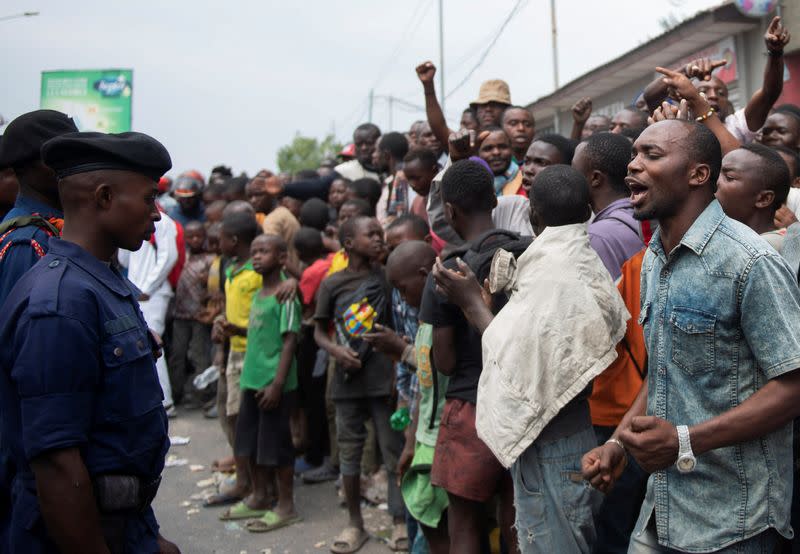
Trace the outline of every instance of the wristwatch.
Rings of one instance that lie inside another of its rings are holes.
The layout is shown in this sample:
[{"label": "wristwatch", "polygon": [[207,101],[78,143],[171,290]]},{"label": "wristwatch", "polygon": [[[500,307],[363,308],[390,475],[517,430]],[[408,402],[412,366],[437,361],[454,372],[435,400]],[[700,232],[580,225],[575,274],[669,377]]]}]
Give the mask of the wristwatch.
[{"label": "wristwatch", "polygon": [[676,427],[679,441],[679,448],[678,457],[676,463],[676,467],[680,473],[690,473],[696,468],[696,459],[692,451],[688,426],[684,425],[679,425]]}]

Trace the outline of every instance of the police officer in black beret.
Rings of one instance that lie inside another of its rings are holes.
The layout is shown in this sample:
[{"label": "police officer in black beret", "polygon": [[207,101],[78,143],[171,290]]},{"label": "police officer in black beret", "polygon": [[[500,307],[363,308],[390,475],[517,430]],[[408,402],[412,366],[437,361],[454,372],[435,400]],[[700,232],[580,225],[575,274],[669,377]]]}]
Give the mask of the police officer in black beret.
[{"label": "police officer in black beret", "polygon": [[56,172],[64,219],[62,238],[51,238],[49,252],[14,286],[1,309],[4,316],[0,324],[0,404],[3,442],[0,449],[16,462],[10,518],[5,518],[7,529],[0,529],[1,552],[177,553],[179,548],[162,538],[150,503],[155,497],[169,444],[167,422],[154,361],[158,347],[137,305],[138,290],[115,270],[112,260],[118,248],[136,250],[154,231],[154,222],[160,218],[155,202],[158,179],[172,166],[169,154],[159,142],[144,134],[71,133],[52,139],[42,146],[42,161]]},{"label": "police officer in black beret", "polygon": [[63,217],[54,171],[43,163],[40,152],[43,144],[54,137],[79,131],[72,119],[64,113],[52,110],[38,110],[18,116],[7,127],[0,146],[0,168],[12,168],[21,189],[13,207],[0,224],[0,305],[4,301],[14,284],[28,270],[48,251],[49,238],[59,234]]}]

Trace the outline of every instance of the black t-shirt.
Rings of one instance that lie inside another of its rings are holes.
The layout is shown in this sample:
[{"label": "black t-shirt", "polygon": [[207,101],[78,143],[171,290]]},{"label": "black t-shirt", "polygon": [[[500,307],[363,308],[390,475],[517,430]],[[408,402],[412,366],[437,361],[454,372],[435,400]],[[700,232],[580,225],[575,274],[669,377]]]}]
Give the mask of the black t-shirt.
[{"label": "black t-shirt", "polygon": [[[391,395],[393,383],[393,364],[391,359],[369,347],[363,354],[361,369],[344,368],[337,364],[332,384],[331,395],[332,400],[340,400]],[[381,269],[376,269],[357,272],[346,269],[333,274],[322,281],[318,293],[314,319],[331,321],[338,328],[335,332],[337,344],[342,344],[342,316],[353,300],[356,292],[367,279],[377,279],[383,285],[386,298],[390,298],[389,286]],[[390,328],[390,303],[378,316],[377,322]]]},{"label": "black t-shirt", "polygon": [[[456,358],[454,372],[450,378],[446,397],[461,399],[476,404],[477,388],[482,368],[481,334],[466,319],[458,306],[450,303],[442,296],[436,292],[432,275],[429,275],[424,289],[420,312],[420,320],[435,327],[454,327]],[[495,231],[489,231],[464,248],[471,248],[473,244],[479,244],[482,262],[477,267],[467,261],[467,256],[461,255],[481,281],[488,275],[494,251],[510,243],[514,238],[507,235],[499,234]],[[503,295],[496,295],[493,301],[493,310],[496,314],[508,299]],[[458,269],[454,256],[444,261],[444,266],[449,269]]]}]

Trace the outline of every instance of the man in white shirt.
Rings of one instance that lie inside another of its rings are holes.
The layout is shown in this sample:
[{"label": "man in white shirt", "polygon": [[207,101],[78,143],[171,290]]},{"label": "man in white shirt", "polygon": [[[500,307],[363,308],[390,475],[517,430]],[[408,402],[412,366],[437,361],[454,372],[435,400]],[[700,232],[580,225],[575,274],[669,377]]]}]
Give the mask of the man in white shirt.
[{"label": "man in white shirt", "polygon": [[[123,250],[119,251],[118,258],[121,265],[127,268],[127,277],[141,292],[139,303],[146,322],[151,330],[160,335],[164,334],[168,306],[173,293],[168,277],[178,259],[177,236],[177,224],[162,211],[160,221],[155,222],[155,232],[151,240],[144,243],[140,249],[134,252]],[[174,409],[168,371],[165,356],[161,356],[156,363],[156,367],[160,384],[164,395],[164,405],[170,415],[174,414]]]}]

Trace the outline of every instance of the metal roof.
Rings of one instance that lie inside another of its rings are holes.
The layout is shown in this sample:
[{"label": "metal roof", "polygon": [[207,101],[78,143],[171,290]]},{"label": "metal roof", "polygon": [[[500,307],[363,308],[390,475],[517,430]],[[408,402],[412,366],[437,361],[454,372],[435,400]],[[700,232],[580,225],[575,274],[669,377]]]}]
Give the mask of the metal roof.
[{"label": "metal roof", "polygon": [[703,11],[648,42],[571,81],[552,93],[542,97],[528,105],[537,119],[552,116],[554,111],[569,110],[576,101],[585,96],[596,98],[608,93],[630,82],[653,74],[655,66],[663,66],[699,50],[728,36],[752,29],[760,24],[760,20],[748,18],[742,15],[731,2]]}]

